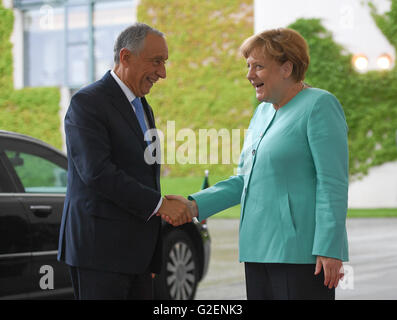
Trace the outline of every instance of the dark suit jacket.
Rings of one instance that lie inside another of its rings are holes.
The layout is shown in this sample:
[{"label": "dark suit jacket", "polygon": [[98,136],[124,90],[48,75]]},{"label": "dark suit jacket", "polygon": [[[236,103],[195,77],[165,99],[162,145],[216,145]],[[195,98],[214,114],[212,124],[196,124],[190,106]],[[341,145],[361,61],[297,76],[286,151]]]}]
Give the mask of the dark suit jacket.
[{"label": "dark suit jacket", "polygon": [[[147,146],[131,104],[109,71],[102,79],[80,90],[73,96],[65,118],[65,128],[68,157],[68,185],[60,231],[58,259],[70,265],[120,273],[136,274],[149,271],[158,273],[161,265],[161,218],[156,216],[147,221],[155,209],[161,197],[160,188],[160,164],[147,164],[144,159],[144,151]],[[151,128],[155,127],[153,111],[143,97],[142,102]]]}]

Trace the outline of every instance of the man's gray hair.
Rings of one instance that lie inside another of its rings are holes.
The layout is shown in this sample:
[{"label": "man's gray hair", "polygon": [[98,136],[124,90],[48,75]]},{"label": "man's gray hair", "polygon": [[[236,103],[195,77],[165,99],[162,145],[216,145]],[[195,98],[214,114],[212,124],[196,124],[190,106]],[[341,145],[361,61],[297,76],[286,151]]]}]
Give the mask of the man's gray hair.
[{"label": "man's gray hair", "polygon": [[116,65],[120,63],[120,53],[121,49],[125,48],[129,50],[136,55],[142,50],[144,41],[148,33],[152,33],[164,37],[164,34],[156,29],[149,26],[149,25],[142,23],[136,23],[122,31],[118,37],[115,43],[114,50],[114,61]]}]

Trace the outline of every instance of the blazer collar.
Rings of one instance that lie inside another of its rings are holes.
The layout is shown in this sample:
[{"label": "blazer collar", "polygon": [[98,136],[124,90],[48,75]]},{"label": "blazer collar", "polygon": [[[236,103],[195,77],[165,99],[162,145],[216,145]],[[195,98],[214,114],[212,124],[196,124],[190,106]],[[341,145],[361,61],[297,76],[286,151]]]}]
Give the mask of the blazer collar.
[{"label": "blazer collar", "polygon": [[[107,93],[112,97],[111,101],[113,106],[119,111],[128,123],[133,131],[137,136],[144,150],[147,146],[146,142],[144,141],[144,137],[137,118],[135,113],[132,108],[131,102],[127,98],[123,91],[111,74],[109,70],[103,77],[101,80]],[[150,111],[150,107],[145,98],[143,96],[141,100],[148,119],[149,125],[150,128],[154,128],[154,121],[152,113]]]},{"label": "blazer collar", "polygon": [[122,81],[113,70],[110,70],[110,73],[116,82],[120,87],[125,95],[128,101],[133,101],[136,97],[135,95],[130,88],[126,87],[128,86],[122,82]]}]

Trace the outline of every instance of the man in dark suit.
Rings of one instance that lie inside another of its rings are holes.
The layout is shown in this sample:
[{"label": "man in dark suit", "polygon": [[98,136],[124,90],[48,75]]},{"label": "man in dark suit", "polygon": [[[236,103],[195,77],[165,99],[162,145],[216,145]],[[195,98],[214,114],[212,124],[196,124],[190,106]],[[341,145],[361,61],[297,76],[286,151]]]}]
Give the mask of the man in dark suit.
[{"label": "man in dark suit", "polygon": [[191,214],[186,205],[179,201],[162,198],[160,190],[160,164],[145,161],[144,153],[151,141],[144,141],[146,130],[155,128],[154,116],[151,108],[144,97],[158,79],[166,77],[165,63],[168,58],[168,48],[163,33],[144,24],[137,23],[122,32],[115,43],[115,68],[106,73],[102,79],[80,90],[73,96],[65,118],[65,128],[68,157],[68,184],[60,232],[58,259],[69,265],[76,299],[152,299],[152,274],[160,272],[161,258],[161,215],[167,215],[175,226],[192,220]]}]

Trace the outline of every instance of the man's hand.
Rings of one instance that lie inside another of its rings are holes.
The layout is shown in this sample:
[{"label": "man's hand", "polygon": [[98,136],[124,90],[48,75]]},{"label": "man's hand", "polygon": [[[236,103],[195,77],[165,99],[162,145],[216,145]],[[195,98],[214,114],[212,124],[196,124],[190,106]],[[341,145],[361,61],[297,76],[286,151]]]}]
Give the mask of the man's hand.
[{"label": "man's hand", "polygon": [[156,214],[162,217],[162,219],[174,226],[178,226],[192,221],[192,219],[195,215],[194,214],[193,207],[190,201],[186,199],[181,196],[166,196],[163,200],[163,202]]},{"label": "man's hand", "polygon": [[191,216],[194,217],[198,217],[198,208],[195,200],[191,201],[187,199],[182,196],[178,195],[166,195],[165,197],[170,200],[178,200],[186,204],[190,211]]},{"label": "man's hand", "polygon": [[341,260],[327,257],[317,256],[315,272],[314,275],[318,275],[321,271],[322,267],[324,271],[324,285],[330,289],[337,287],[339,282],[344,276],[343,269],[343,265]]}]

